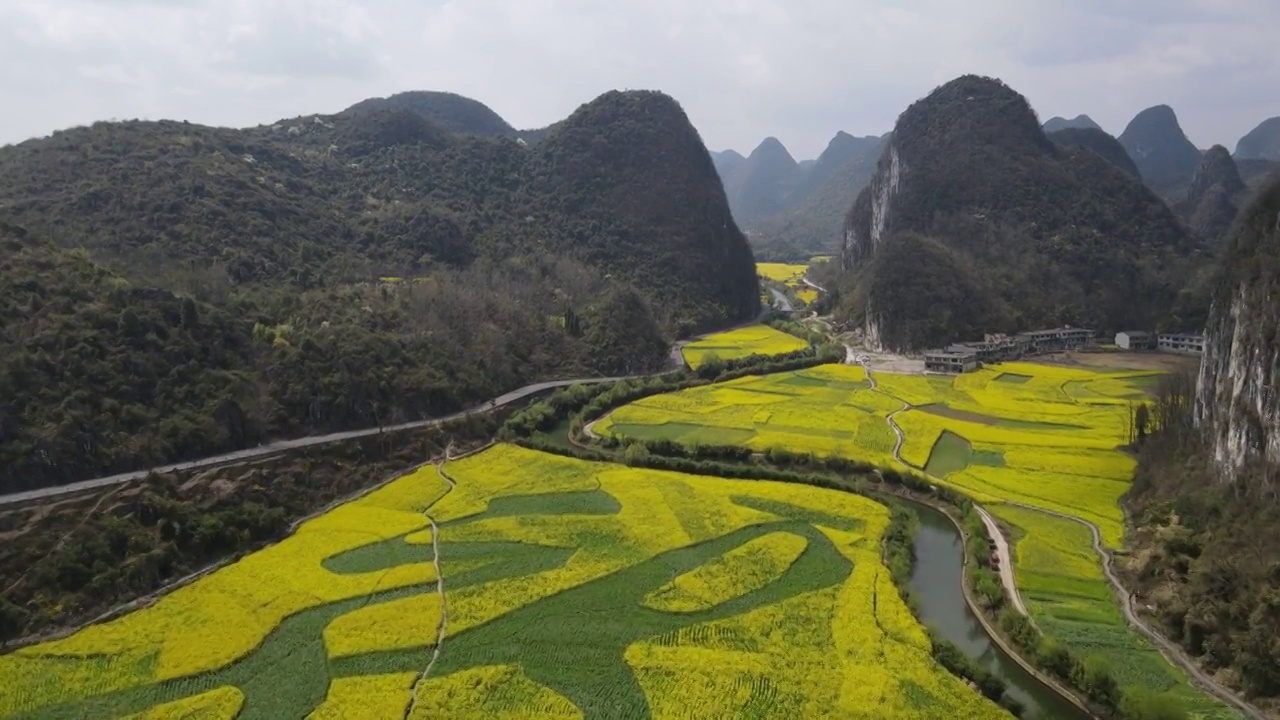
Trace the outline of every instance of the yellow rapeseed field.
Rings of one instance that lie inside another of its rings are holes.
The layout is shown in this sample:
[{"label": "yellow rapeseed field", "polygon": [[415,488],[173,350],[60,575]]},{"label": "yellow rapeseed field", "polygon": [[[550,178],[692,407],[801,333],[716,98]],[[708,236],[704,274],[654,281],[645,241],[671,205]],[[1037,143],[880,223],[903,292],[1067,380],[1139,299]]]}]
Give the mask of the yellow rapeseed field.
[{"label": "yellow rapeseed field", "polygon": [[235,687],[221,687],[195,696],[157,706],[148,710],[123,717],[118,720],[234,720],[240,712],[245,696]]},{"label": "yellow rapeseed field", "polygon": [[288,539],[244,558],[167,595],[153,605],[110,622],[92,626],[68,637],[0,656],[0,676],[5,678],[6,692],[0,695],[0,718],[21,709],[35,708],[61,698],[71,686],[88,696],[221,668],[251,652],[283,619],[296,612],[339,600],[432,580],[435,572],[429,562],[406,564],[383,571],[342,575],[325,570],[320,563],[327,557],[372,542],[417,530],[427,525],[421,511],[443,495],[448,486],[430,466],[304,524]]},{"label": "yellow rapeseed field", "polygon": [[[901,600],[879,558],[889,511],[861,496],[780,483],[715,479],[582,461],[500,445],[445,466],[457,486],[451,491],[431,467],[304,524],[297,533],[124,618],[1,658],[6,686],[0,718],[25,710],[23,717],[279,717],[401,719],[419,673],[432,662],[409,717],[490,718],[687,717],[1000,718],[1008,715],[935,664],[926,635]],[[444,565],[443,604],[431,570],[437,551]],[[436,523],[439,545],[433,546],[425,510]],[[857,383],[845,369],[821,375]],[[217,605],[253,606],[238,615]]]},{"label": "yellow rapeseed field", "polygon": [[696,369],[713,357],[722,360],[740,359],[754,355],[776,355],[788,353],[808,347],[807,342],[795,336],[775,329],[766,325],[752,325],[715,334],[685,345],[682,349],[683,357],[690,367]]},{"label": "yellow rapeseed field", "polygon": [[799,557],[808,544],[804,537],[787,533],[773,533],[751,541],[692,571],[683,574],[645,595],[644,604],[655,609],[672,612],[689,612],[708,609],[728,600],[761,588],[778,577]]},{"label": "yellow rapeseed field", "polygon": [[[736,381],[644,399],[616,410],[596,426],[596,431],[640,439],[663,438],[691,444],[735,444],[763,451],[775,447],[864,460],[877,465],[895,465],[892,453],[896,439],[886,418],[908,402],[913,408],[894,415],[905,436],[900,455],[911,467],[926,468],[944,431],[966,440],[971,453],[947,465],[956,468],[941,480],[981,501],[1013,501],[1081,517],[1099,526],[1108,546],[1120,546],[1124,523],[1118,504],[1132,477],[1134,459],[1118,448],[1128,442],[1128,412],[1152,374],[1129,371],[1112,373],[1028,363],[1006,363],[955,377],[876,373],[877,390],[867,389],[861,368],[833,365]],[[1017,383],[997,380],[1003,374],[1022,376]],[[1096,388],[1094,393],[1080,392],[1079,387]]]},{"label": "yellow rapeseed field", "polygon": [[803,277],[808,269],[808,265],[764,262],[756,264],[757,274],[761,277],[785,284]]}]

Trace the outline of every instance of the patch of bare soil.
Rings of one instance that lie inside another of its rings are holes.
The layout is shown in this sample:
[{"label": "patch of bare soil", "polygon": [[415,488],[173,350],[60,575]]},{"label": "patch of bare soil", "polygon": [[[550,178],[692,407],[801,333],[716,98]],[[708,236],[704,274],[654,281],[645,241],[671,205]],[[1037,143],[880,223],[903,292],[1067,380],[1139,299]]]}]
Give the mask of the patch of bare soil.
[{"label": "patch of bare soil", "polygon": [[1167,372],[1186,371],[1195,371],[1201,362],[1199,356],[1175,354],[1176,353],[1116,351],[1118,352],[1068,352],[1051,354],[1032,360],[1048,364],[1070,366],[1083,366],[1097,369],[1116,370],[1159,370]]}]

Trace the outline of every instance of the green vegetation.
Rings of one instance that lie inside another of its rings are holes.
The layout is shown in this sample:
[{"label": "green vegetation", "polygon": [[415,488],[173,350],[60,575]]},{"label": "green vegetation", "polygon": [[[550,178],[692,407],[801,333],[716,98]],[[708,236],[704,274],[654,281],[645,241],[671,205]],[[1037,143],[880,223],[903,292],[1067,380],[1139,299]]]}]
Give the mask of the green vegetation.
[{"label": "green vegetation", "polygon": [[1194,269],[1205,261],[1202,248],[1158,197],[1090,149],[1058,147],[1046,137],[1025,98],[996,80],[967,75],[942,86],[901,114],[873,184],[899,182],[890,177],[894,167],[903,167],[900,184],[878,225],[872,223],[875,193],[865,188],[851,208],[846,228],[851,239],[844,250],[843,265],[856,271],[852,291],[843,298],[839,316],[859,322],[869,314],[879,320],[881,341],[890,348],[922,348],[997,331],[1007,332],[1066,324],[1087,327],[1179,327],[1184,322],[1169,312]]},{"label": "green vegetation", "polygon": [[610,93],[582,107],[533,148],[506,139],[450,134],[423,115],[423,101],[454,119],[451,129],[464,132],[477,105],[451,95],[374,102],[343,113],[239,131],[172,122],[101,123],[0,149],[0,244],[0,355],[0,493],[45,486],[237,449],[284,436],[379,426],[446,414],[527,383],[557,376],[630,374],[656,370],[665,362],[670,338],[754,317],[759,308],[752,256],[729,213],[705,148],[677,104],[658,93]]}]

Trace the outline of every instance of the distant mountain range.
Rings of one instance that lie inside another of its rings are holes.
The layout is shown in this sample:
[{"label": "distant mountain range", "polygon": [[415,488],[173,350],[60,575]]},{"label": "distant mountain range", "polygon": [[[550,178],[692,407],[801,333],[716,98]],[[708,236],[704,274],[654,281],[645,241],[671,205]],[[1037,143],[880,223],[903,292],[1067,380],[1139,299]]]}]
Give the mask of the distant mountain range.
[{"label": "distant mountain range", "polygon": [[884,139],[872,136],[859,137],[840,131],[829,142],[822,154],[816,159],[797,162],[775,137],[766,138],[747,158],[732,150],[711,153],[721,177],[736,221],[748,236],[761,259],[802,260],[819,253],[832,251],[838,244],[840,228],[848,204],[874,171],[874,160]]},{"label": "distant mountain range", "polygon": [[[724,185],[735,220],[748,236],[759,258],[798,261],[816,254],[836,251],[843,238],[843,219],[851,199],[866,186],[874,172],[875,162],[891,134],[858,138],[839,131],[818,159],[797,162],[776,138],[767,138],[747,158],[732,149],[711,154]],[[1268,119],[1238,141],[1236,152],[1226,157],[1235,170],[1228,170],[1220,152],[1215,152],[1210,165],[1201,167],[1208,157],[1186,137],[1172,108],[1161,104],[1138,113],[1118,138],[1107,133],[1085,113],[1069,119],[1057,115],[1040,126],[1057,146],[1086,149],[1148,185],[1197,232],[1210,241],[1219,241],[1239,207],[1280,164],[1280,117]],[[1244,182],[1244,189],[1233,189],[1232,172]],[[1226,178],[1217,190],[1208,178]]]},{"label": "distant mountain range", "polygon": [[1045,122],[1042,127],[1045,133],[1053,133],[1067,129],[1084,129],[1101,130],[1102,128],[1087,115],[1081,114],[1069,120],[1059,116],[1056,116]]}]

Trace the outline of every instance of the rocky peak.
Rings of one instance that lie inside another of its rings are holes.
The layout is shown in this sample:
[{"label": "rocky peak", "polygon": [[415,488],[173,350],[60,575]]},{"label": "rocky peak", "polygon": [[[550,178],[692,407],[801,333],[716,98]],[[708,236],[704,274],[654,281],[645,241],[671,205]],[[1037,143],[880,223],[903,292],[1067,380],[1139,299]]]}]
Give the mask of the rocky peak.
[{"label": "rocky peak", "polygon": [[1245,190],[1245,185],[1240,176],[1237,166],[1227,149],[1220,145],[1215,145],[1204,154],[1196,170],[1187,194],[1189,199],[1202,195],[1215,185],[1220,185],[1229,195]]},{"label": "rocky peak", "polygon": [[1142,111],[1135,116],[1118,139],[1138,167],[1145,183],[1155,191],[1164,195],[1177,194],[1192,177],[1200,161],[1200,152],[1184,133],[1172,108],[1167,105],[1158,105]]},{"label": "rocky peak", "polygon": [[1240,139],[1237,144],[1235,154],[1236,160],[1257,160],[1280,161],[1280,117],[1273,117],[1264,121]]}]

